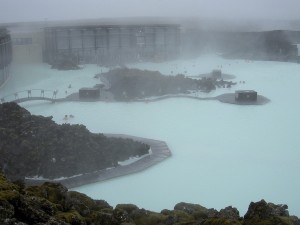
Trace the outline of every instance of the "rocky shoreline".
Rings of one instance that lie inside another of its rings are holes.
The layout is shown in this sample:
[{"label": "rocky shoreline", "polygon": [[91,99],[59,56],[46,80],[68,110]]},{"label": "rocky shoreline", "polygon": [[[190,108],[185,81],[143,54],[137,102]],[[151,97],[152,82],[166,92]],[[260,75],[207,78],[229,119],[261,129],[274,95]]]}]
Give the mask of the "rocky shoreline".
[{"label": "rocky shoreline", "polygon": [[183,202],[176,204],[173,209],[164,209],[160,212],[155,212],[144,209],[132,204],[119,204],[115,207],[110,206],[105,200],[95,200],[79,192],[71,191],[61,184],[47,182],[37,186],[31,186],[27,187],[21,182],[17,182],[13,183],[8,180],[0,172],[0,225],[31,225],[35,224],[56,225],[299,225],[300,221],[298,217],[289,215],[288,206],[284,204],[278,204],[269,203],[264,200],[250,203],[247,213],[242,217],[237,208],[230,206],[224,208],[219,211],[213,208],[207,208],[198,204],[185,203]]},{"label": "rocky shoreline", "polygon": [[162,141],[132,136],[121,134],[104,134],[105,136],[110,137],[126,139],[129,139],[150,145],[151,153],[134,162],[127,165],[120,165],[111,168],[93,172],[81,174],[73,177],[68,177],[61,179],[57,180],[45,179],[35,179],[25,178],[26,185],[36,185],[41,184],[45,182],[58,182],[62,184],[68,188],[72,188],[88,184],[102,181],[134,173],[140,172],[166,159],[171,156],[171,152],[169,148],[166,143]]},{"label": "rocky shoreline", "polygon": [[[112,137],[108,137],[102,134],[90,133],[84,125],[71,125],[67,123],[59,125],[52,121],[52,117],[47,117],[31,115],[30,112],[15,103],[4,103],[0,105],[0,169],[7,177],[13,180],[23,179],[26,177],[43,177],[49,180],[53,180],[62,177],[75,177],[79,174],[86,174],[118,166],[118,162],[123,161],[136,156],[140,157],[149,154],[150,146],[144,143],[129,138]],[[73,115],[65,115],[68,117]]]}]

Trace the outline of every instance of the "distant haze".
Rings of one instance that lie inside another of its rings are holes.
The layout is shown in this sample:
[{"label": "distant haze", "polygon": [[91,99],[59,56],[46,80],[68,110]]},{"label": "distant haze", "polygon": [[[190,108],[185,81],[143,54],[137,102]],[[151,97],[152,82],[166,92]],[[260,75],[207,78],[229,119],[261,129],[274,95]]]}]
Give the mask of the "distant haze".
[{"label": "distant haze", "polygon": [[244,21],[249,20],[300,20],[300,0],[205,0],[83,0],[0,0],[1,4],[0,11],[0,23],[20,22],[52,20],[65,20],[84,19],[128,17],[161,17],[184,18],[194,18],[207,19]]}]

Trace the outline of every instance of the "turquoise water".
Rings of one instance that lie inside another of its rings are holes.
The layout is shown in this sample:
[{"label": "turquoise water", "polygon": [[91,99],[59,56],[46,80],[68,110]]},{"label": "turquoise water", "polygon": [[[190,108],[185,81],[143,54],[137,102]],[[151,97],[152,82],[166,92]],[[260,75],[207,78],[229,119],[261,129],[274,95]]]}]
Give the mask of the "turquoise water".
[{"label": "turquoise water", "polygon": [[[62,103],[32,102],[22,103],[31,113],[50,116],[58,123],[64,123],[63,116],[70,113],[76,117],[66,122],[84,124],[91,132],[121,133],[166,141],[173,154],[171,158],[145,171],[127,176],[99,183],[82,186],[74,189],[97,199],[104,199],[112,205],[120,203],[132,203],[142,208],[159,211],[165,208],[172,209],[176,203],[181,201],[200,204],[206,207],[220,209],[230,205],[237,207],[243,216],[250,202],[264,199],[270,202],[288,204],[290,213],[299,216],[300,208],[300,180],[298,176],[300,156],[300,116],[299,90],[300,84],[300,64],[273,62],[251,62],[240,60],[226,60],[213,55],[207,55],[191,60],[181,60],[165,63],[141,63],[128,66],[144,69],[158,70],[165,74],[187,71],[187,75],[195,75],[209,72],[214,69],[222,67],[222,72],[235,75],[238,84],[230,89],[221,89],[208,94],[199,94],[203,96],[213,96],[223,93],[233,92],[238,89],[254,89],[272,101],[264,106],[241,106],[221,103],[217,101],[199,101],[188,99],[171,99],[149,103]],[[15,65],[10,79],[4,88],[0,89],[0,96],[16,91],[34,88],[57,89],[62,98],[65,94],[65,90],[69,93],[77,91],[80,87],[91,86],[100,82],[92,77],[101,70],[98,66],[90,65],[79,71],[61,71],[51,70],[48,65],[37,64],[35,65]],[[68,84],[72,84],[72,88],[68,89]],[[239,81],[246,81],[240,85]]]}]

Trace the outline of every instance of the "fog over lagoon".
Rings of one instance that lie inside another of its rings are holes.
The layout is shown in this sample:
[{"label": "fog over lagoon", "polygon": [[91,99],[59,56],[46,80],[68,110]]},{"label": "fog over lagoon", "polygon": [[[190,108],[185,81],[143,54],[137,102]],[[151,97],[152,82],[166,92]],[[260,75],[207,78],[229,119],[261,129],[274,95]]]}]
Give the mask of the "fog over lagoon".
[{"label": "fog over lagoon", "polygon": [[299,13],[300,2],[297,0],[242,0],[222,0],[218,1],[202,0],[146,0],[142,1],[136,0],[87,0],[83,1],[79,0],[54,0],[50,1],[30,0],[25,1],[21,0],[11,0],[9,1],[1,0],[0,19],[1,22],[21,22],[51,20],[67,20],[82,19],[105,18],[147,17],[191,18],[220,20],[229,19],[235,21],[260,20],[300,20]]},{"label": "fog over lagoon", "polygon": [[[82,123],[92,132],[121,133],[166,141],[173,154],[171,158],[142,172],[119,178],[83,186],[74,189],[97,199],[103,199],[113,206],[119,203],[132,203],[141,208],[157,211],[173,208],[175,204],[181,201],[200,204],[206,207],[220,209],[230,205],[237,207],[241,215],[245,213],[250,202],[262,199],[278,204],[283,203],[288,205],[290,213],[299,216],[300,208],[300,180],[298,176],[300,155],[299,151],[300,115],[299,93],[300,75],[300,64],[277,62],[252,62],[241,60],[226,60],[214,55],[206,55],[195,59],[179,60],[163,63],[141,63],[127,66],[136,68],[158,70],[165,74],[187,71],[187,75],[194,75],[209,72],[222,64],[222,72],[236,75],[235,81],[239,83],[230,89],[220,89],[208,94],[201,93],[201,96],[214,96],[240,89],[254,89],[272,101],[264,106],[242,106],[221,103],[217,101],[199,101],[188,99],[171,99],[149,103],[108,103],[104,102],[90,103],[61,103],[29,102],[20,104],[32,113],[52,117],[58,123],[64,123],[64,114],[72,114],[76,117],[68,122],[73,124]],[[12,65],[12,75],[5,86],[0,89],[1,96],[17,91],[37,88],[58,89],[60,96],[65,96],[65,91],[76,91],[81,87],[92,86],[99,82],[92,77],[102,69],[94,65],[86,65],[83,70],[73,71],[63,71],[51,70],[49,65],[43,64],[33,65]],[[72,90],[66,88],[72,83]],[[240,85],[239,80],[247,82]]]}]

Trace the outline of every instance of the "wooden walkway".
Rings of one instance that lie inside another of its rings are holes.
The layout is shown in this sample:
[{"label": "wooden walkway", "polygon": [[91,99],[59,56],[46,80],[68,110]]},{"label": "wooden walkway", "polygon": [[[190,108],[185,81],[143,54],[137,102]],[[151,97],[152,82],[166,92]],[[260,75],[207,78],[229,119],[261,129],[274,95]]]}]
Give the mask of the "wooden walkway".
[{"label": "wooden walkway", "polygon": [[114,167],[114,168],[99,171],[91,173],[88,173],[68,178],[56,180],[47,180],[49,179],[39,180],[26,178],[24,182],[28,185],[37,185],[41,184],[45,182],[58,182],[64,184],[68,188],[72,188],[92,183],[103,181],[114,178],[131,174],[139,172],[144,170],[152,166],[157,164],[171,156],[171,152],[167,144],[163,141],[156,140],[127,135],[121,134],[105,134],[105,136],[110,137],[125,138],[129,138],[149,145],[151,149],[152,153],[128,165]]},{"label": "wooden walkway", "polygon": [[[105,85],[105,89],[100,89],[100,98],[79,98],[79,92],[73,93],[63,98],[57,98],[58,90],[49,90],[37,89],[21,91],[0,98],[1,103],[8,102],[13,102],[20,103],[28,101],[47,101],[52,103],[59,102],[73,101],[88,102],[96,102],[100,101],[105,102],[115,102],[113,94],[107,90],[109,84],[107,80],[102,77],[102,81]],[[184,98],[198,100],[217,100],[221,102],[226,103],[240,105],[263,105],[271,101],[264,96],[258,95],[257,101],[245,101],[243,102],[235,100],[235,93],[226,93],[218,96],[212,97],[201,97],[185,94],[174,94],[159,96],[153,98],[139,99],[128,100],[127,102],[144,102],[146,103],[159,101],[172,98]]]},{"label": "wooden walkway", "polygon": [[20,103],[28,101],[48,101],[52,103],[56,102],[65,101],[68,99],[64,98],[57,98],[57,95],[58,91],[56,90],[51,90],[37,89],[33,89],[31,90],[27,90],[16,92],[12,94],[1,97],[1,103],[8,102],[13,102]]}]

